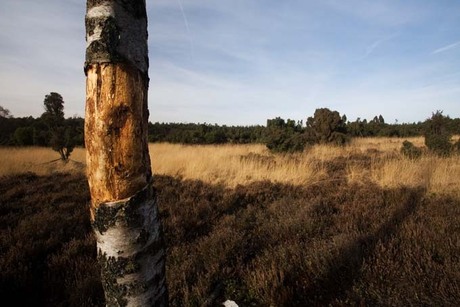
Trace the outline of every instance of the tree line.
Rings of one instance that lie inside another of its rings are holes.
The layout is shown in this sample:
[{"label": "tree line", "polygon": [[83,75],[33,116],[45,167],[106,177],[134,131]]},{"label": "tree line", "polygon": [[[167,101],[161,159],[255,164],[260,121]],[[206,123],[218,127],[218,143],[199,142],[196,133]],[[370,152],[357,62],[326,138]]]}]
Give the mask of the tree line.
[{"label": "tree line", "polygon": [[[318,143],[332,143],[337,145],[346,144],[351,137],[399,137],[403,138],[424,135],[427,126],[431,122],[429,118],[423,122],[411,123],[387,123],[381,114],[370,120],[358,118],[354,121],[349,121],[346,116],[326,108],[321,108],[316,110],[313,116],[306,118],[305,122],[301,120],[284,119],[280,117],[268,119],[266,125],[242,126],[230,126],[205,123],[163,123],[157,122],[148,124],[149,142],[165,142],[187,144],[242,144],[257,143],[266,144],[269,149],[276,152],[295,151],[302,150],[306,145]],[[74,146],[84,146],[84,119],[80,117],[74,117],[64,118],[64,100],[60,94],[53,92],[45,96],[44,103],[44,113],[39,117],[15,117],[6,109],[0,106],[0,146],[49,146],[59,152],[62,158],[69,155]],[[460,133],[460,119],[447,117],[438,111],[444,122],[445,129],[455,134]]]},{"label": "tree line", "polygon": [[[149,142],[164,142],[188,144],[218,144],[231,143],[236,144],[265,143],[267,132],[271,122],[276,121],[293,122],[297,124],[299,122],[288,119],[277,118],[267,119],[267,126],[260,125],[248,126],[230,126],[205,123],[171,123],[149,122]],[[50,127],[43,116],[35,117],[22,117],[4,116],[0,115],[0,146],[49,146],[51,138]],[[423,123],[401,124],[377,124],[373,121],[358,120],[346,123],[347,134],[351,137],[385,136],[394,137],[406,137],[422,135],[422,129]],[[63,124],[72,131],[74,146],[84,146],[84,118],[74,116],[63,119]],[[293,129],[302,130],[306,128],[302,125]],[[457,119],[455,126],[460,126]],[[292,124],[287,124],[287,127],[292,127]]]},{"label": "tree line", "polygon": [[[454,134],[460,134],[460,119],[452,119],[439,110],[433,113],[431,117],[424,121],[416,124],[386,124],[382,116],[376,116],[371,122],[357,120],[350,124],[345,115],[341,116],[338,111],[332,111],[326,108],[321,108],[316,110],[313,116],[307,118],[305,127],[301,121],[285,120],[280,117],[267,121],[266,146],[273,152],[288,152],[303,151],[306,147],[317,144],[329,144],[340,146],[347,144],[353,137],[373,136],[400,137],[423,136],[425,140],[425,145],[428,151],[438,155],[446,155],[460,151],[460,140],[454,143],[452,138]],[[425,149],[415,146],[406,139],[400,151],[411,158],[419,158]]]}]

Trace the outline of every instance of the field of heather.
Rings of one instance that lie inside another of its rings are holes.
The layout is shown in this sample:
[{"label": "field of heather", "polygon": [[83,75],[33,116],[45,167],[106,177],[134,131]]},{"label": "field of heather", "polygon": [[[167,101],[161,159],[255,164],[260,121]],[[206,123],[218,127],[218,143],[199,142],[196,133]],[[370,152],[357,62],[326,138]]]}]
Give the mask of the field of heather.
[{"label": "field of heather", "polygon": [[[229,298],[242,306],[339,306],[352,305],[377,306],[460,306],[460,180],[460,156],[440,157],[424,154],[420,159],[412,160],[400,154],[402,139],[371,139],[356,139],[347,147],[315,146],[300,154],[273,155],[260,145],[186,146],[159,143],[150,145],[154,179],[167,245],[167,278],[171,306],[217,306]],[[22,306],[104,306],[104,301],[96,258],[95,242],[89,221],[89,194],[84,173],[84,149],[76,149],[68,164],[61,164],[52,150],[41,148],[1,148],[0,186],[0,295],[7,301],[13,301]],[[422,147],[424,139],[410,139],[415,144]]]}]

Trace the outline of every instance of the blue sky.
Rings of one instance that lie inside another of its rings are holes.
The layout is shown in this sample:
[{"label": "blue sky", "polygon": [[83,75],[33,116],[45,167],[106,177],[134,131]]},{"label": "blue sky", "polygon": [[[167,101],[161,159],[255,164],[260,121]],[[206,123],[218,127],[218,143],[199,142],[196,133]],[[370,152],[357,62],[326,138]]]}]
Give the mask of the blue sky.
[{"label": "blue sky", "polygon": [[[149,94],[150,122],[201,122],[235,125],[265,124],[266,119],[278,116],[300,120],[312,115],[316,108],[327,107],[346,114],[350,121],[358,117],[370,119],[382,113],[387,122],[409,122],[425,120],[433,111],[440,110],[452,117],[460,117],[460,2],[456,0],[385,0],[381,1],[347,0],[297,1],[213,0],[147,0],[149,23],[150,87]],[[0,0],[0,105],[9,109],[14,116],[39,116],[43,111],[43,97],[53,90],[64,96],[66,116],[84,115],[85,79],[83,68],[85,45],[84,13],[86,0]]]}]

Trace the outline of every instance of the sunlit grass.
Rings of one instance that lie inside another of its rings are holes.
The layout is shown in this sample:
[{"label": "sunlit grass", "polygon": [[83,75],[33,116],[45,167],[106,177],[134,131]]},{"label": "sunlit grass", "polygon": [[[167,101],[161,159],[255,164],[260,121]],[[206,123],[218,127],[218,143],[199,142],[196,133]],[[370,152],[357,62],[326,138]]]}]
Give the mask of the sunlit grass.
[{"label": "sunlit grass", "polygon": [[455,155],[448,157],[441,157],[430,155],[426,155],[417,160],[413,160],[402,157],[397,159],[384,160],[376,162],[372,167],[371,174],[371,179],[380,185],[386,187],[398,187],[402,186],[419,187],[423,187],[428,191],[434,193],[451,194],[460,196],[460,180],[457,178],[460,173],[460,155]]},{"label": "sunlit grass", "polygon": [[[428,192],[458,195],[460,190],[460,181],[458,177],[460,170],[460,157],[456,154],[449,157],[440,157],[428,154],[417,160],[411,160],[399,153],[404,139],[376,138],[354,139],[350,146],[338,147],[319,145],[299,154],[273,155],[262,145],[238,145],[204,146],[165,144],[150,144],[150,150],[154,174],[177,176],[186,179],[196,179],[213,184],[219,183],[232,187],[238,184],[247,184],[252,182],[265,180],[298,185],[306,185],[332,179],[327,171],[327,165],[337,159],[343,159],[347,161],[346,174],[347,180],[351,183],[365,184],[370,182],[374,182],[383,187],[393,188],[402,186],[424,187]],[[423,137],[408,139],[417,146],[423,146]],[[367,165],[355,161],[356,157],[368,157],[370,161]]]},{"label": "sunlit grass", "polygon": [[0,175],[9,175],[27,172],[32,172],[41,175],[46,175],[56,171],[68,172],[71,171],[82,170],[85,159],[85,150],[82,148],[75,148],[71,156],[71,161],[66,164],[60,163],[58,153],[49,148],[37,147],[0,147],[0,155],[1,159],[0,166]]},{"label": "sunlit grass", "polygon": [[168,144],[162,144],[150,144],[150,150],[153,170],[155,174],[179,176],[185,179],[197,179],[214,184],[223,184],[231,186],[266,180],[277,182],[301,184],[306,184],[325,177],[324,170],[318,166],[318,161],[305,154],[283,155],[271,155],[263,145],[233,145],[211,146],[191,146]]},{"label": "sunlit grass", "polygon": [[[212,184],[222,184],[229,187],[265,180],[296,185],[306,185],[331,180],[331,175],[327,167],[339,159],[346,162],[346,171],[344,175],[349,183],[364,184],[373,182],[383,187],[394,187],[405,186],[426,188],[428,192],[456,195],[460,194],[460,181],[458,177],[460,170],[460,158],[458,153],[446,158],[426,154],[417,160],[408,159],[399,153],[404,139],[390,138],[357,138],[352,141],[350,145],[343,147],[320,145],[308,149],[303,153],[280,155],[271,154],[262,144],[241,145],[185,145],[162,143],[149,144],[152,166],[154,174],[200,180]],[[0,176],[30,171],[42,175],[58,171],[84,171],[85,151],[81,148],[76,148],[71,156],[72,161],[68,164],[48,163],[59,158],[57,153],[48,148],[26,147],[28,148],[0,148],[1,163],[0,168]],[[423,146],[424,138],[408,138],[415,146]],[[363,158],[369,162],[362,162]]]}]

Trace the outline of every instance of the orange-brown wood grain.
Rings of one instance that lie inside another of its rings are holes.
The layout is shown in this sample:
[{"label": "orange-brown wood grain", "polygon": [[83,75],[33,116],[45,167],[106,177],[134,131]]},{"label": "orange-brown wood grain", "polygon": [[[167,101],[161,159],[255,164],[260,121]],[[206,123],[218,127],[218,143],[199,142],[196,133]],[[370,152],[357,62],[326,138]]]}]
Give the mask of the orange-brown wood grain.
[{"label": "orange-brown wood grain", "polygon": [[130,197],[149,183],[151,176],[150,159],[148,154],[147,129],[148,116],[147,101],[147,80],[138,70],[125,64],[91,64],[87,70],[86,97],[85,143],[87,151],[87,173],[92,199],[92,214],[100,203],[118,200]]}]

